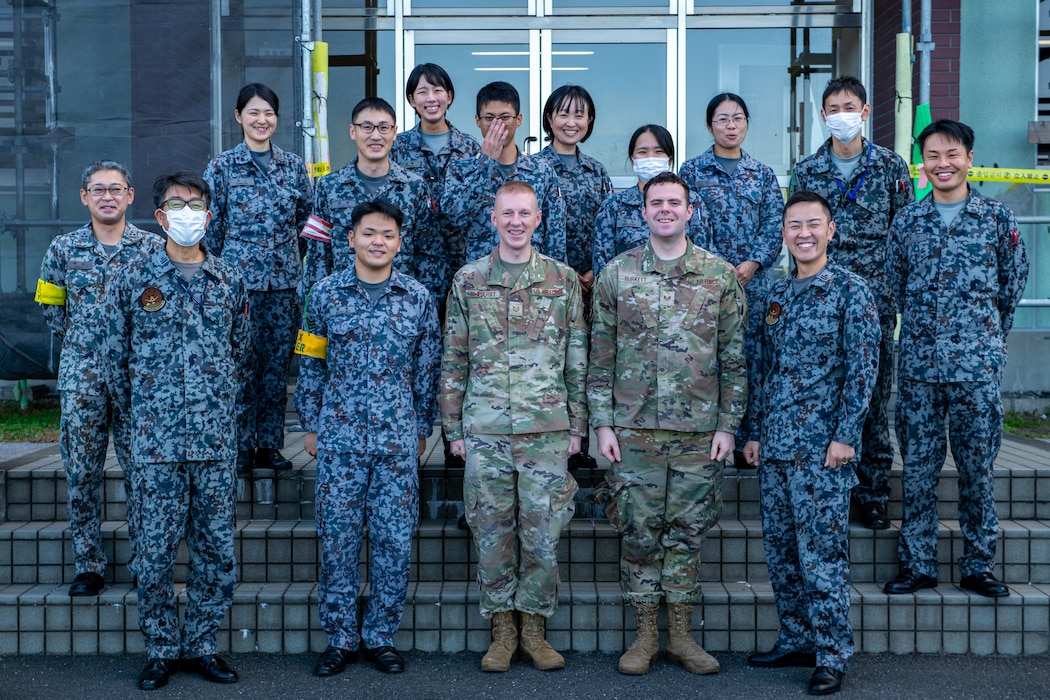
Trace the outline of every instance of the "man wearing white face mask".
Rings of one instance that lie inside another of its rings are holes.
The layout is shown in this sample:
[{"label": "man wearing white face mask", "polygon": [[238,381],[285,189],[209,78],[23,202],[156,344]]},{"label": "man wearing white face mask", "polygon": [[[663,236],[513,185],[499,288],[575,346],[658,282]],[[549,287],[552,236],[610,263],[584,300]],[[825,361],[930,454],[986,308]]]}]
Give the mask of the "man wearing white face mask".
[{"label": "man wearing white face mask", "polygon": [[875,299],[880,319],[881,337],[878,376],[863,429],[856,471],[859,482],[852,494],[861,523],[869,529],[885,529],[890,527],[886,507],[889,494],[889,476],[893,455],[889,434],[887,409],[892,382],[893,343],[897,304],[887,283],[884,268],[890,226],[896,213],[915,199],[907,165],[899,155],[867,140],[861,134],[863,123],[870,115],[871,107],[866,102],[866,90],[857,78],[846,76],[830,81],[824,92],[822,114],[831,137],[811,156],[795,164],[790,191],[808,190],[816,192],[829,201],[836,229],[827,251],[834,263],[864,278]]},{"label": "man wearing white face mask", "polygon": [[[208,186],[197,174],[185,171],[159,177],[153,187],[156,219],[168,236],[165,247],[128,265],[107,296],[105,317],[109,326],[108,371],[117,400],[131,418],[132,487],[139,504],[137,512],[140,535],[138,609],[149,662],[138,678],[142,690],[160,689],[178,667],[218,683],[235,683],[239,676],[216,655],[216,634],[231,603],[236,580],[233,540],[237,443],[235,425],[236,384],[247,346],[247,296],[239,273],[221,258],[208,254],[200,244],[210,219]],[[189,553],[187,580],[188,605],[180,635],[173,578],[176,554],[185,531]]]}]

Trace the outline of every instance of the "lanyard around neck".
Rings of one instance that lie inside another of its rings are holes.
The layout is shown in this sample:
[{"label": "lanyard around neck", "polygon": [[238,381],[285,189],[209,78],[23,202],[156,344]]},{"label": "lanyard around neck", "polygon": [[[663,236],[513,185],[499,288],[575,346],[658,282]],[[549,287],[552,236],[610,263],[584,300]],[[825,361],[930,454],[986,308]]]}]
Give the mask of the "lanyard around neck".
[{"label": "lanyard around neck", "polygon": [[856,202],[856,196],[863,184],[866,178],[868,172],[873,145],[869,143],[869,146],[862,175],[854,188],[848,189],[846,184],[838,178],[834,178],[841,191],[852,201]]}]

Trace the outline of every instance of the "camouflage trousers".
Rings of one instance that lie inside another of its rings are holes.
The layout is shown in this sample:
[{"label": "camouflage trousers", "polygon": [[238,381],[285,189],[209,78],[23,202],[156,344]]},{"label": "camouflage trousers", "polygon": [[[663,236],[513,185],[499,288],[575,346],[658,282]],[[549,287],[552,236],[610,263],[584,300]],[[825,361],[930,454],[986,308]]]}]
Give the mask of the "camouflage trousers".
[{"label": "camouflage trousers", "polygon": [[880,319],[881,336],[878,371],[863,428],[861,444],[857,449],[859,457],[856,473],[859,482],[853,490],[853,497],[858,503],[865,504],[874,502],[885,506],[890,494],[889,476],[892,465],[893,451],[889,433],[888,405],[892,389],[893,373],[895,315],[882,315]]},{"label": "camouflage trousers", "polygon": [[762,459],[760,466],[761,506],[765,554],[781,627],[776,647],[784,651],[816,652],[818,665],[845,671],[855,650],[850,617],[850,566],[848,550],[848,525],[850,490],[856,483],[853,464],[838,468],[823,468],[824,454],[793,461]]},{"label": "camouflage trousers", "polygon": [[[406,601],[412,540],[419,514],[418,460],[416,455],[369,455],[357,453],[336,453],[321,449],[318,453],[318,467],[316,489],[316,525],[321,544],[321,566],[318,593],[319,615],[330,645],[355,651],[363,640],[366,647],[393,646],[393,636],[400,624]],[[357,604],[360,588],[360,552],[366,524],[370,548],[369,579],[370,597],[359,633],[357,621]]]},{"label": "camouflage trousers", "polygon": [[249,349],[243,368],[238,400],[238,446],[242,451],[258,447],[280,449],[284,443],[284,423],[287,400],[287,376],[297,329],[299,328],[301,311],[296,289],[270,291],[249,291],[250,327]]},{"label": "camouflage trousers", "polygon": [[[232,460],[168,463],[137,463],[134,472],[134,490],[140,501],[140,547],[138,599],[139,624],[145,638],[148,658],[185,658],[191,658],[216,653],[216,635],[231,603],[236,583],[234,544],[235,508],[235,467]],[[174,586],[174,571],[180,543],[184,534],[189,555],[186,577],[187,604],[181,635]]]},{"label": "camouflage trousers", "polygon": [[109,433],[112,426],[114,449],[124,480],[130,548],[129,570],[134,576],[137,531],[134,510],[136,502],[131,486],[130,424],[115,412],[116,405],[106,396],[88,394],[72,391],[61,391],[60,450],[67,481],[67,510],[76,574],[90,572],[103,575],[108,564],[101,537],[101,524],[103,517],[101,495]]},{"label": "camouflage trousers", "polygon": [[723,463],[710,461],[713,432],[702,433],[616,428],[622,460],[612,465],[608,475],[612,499],[607,509],[610,520],[622,536],[621,577],[627,603],[658,603],[665,595],[668,603],[696,603],[700,596],[699,570],[701,546],[704,534],[718,521],[722,508]]},{"label": "camouflage trousers", "polygon": [[466,437],[466,463],[464,475],[464,502],[466,519],[478,552],[478,579],[481,591],[481,613],[487,619],[496,613],[515,610],[550,618],[557,607],[558,578],[557,548],[561,533],[574,514],[573,498],[579,488],[567,469],[569,437],[567,430],[519,435],[494,435],[472,434]]},{"label": "camouflage trousers", "polygon": [[938,525],[937,506],[938,479],[946,456],[946,427],[958,474],[959,503],[958,508],[959,524],[964,537],[963,555],[959,562],[961,576],[968,576],[992,570],[997,547],[998,523],[994,494],[993,467],[1002,441],[1003,413],[999,383],[995,381],[977,382],[931,383],[900,378],[898,385],[895,426],[903,463],[901,482],[903,515],[898,548],[900,564],[932,577],[938,577],[936,550]]}]

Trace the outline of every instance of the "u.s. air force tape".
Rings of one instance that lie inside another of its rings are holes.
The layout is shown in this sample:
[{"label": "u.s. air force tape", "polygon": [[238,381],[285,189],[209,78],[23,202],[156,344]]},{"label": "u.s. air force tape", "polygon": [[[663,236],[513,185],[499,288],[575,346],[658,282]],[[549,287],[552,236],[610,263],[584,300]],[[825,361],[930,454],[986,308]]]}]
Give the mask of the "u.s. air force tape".
[{"label": "u.s. air force tape", "polygon": [[327,338],[315,335],[303,330],[299,330],[297,337],[294,350],[296,354],[323,359],[326,359],[327,349]]},{"label": "u.s. air force tape", "polygon": [[66,301],[67,293],[65,288],[48,282],[42,279],[38,279],[35,295],[35,302],[48,305],[64,305]]},{"label": "u.s. air force tape", "polygon": [[[975,167],[968,170],[968,179],[980,181],[1020,183],[1039,183],[1050,184],[1050,169],[1020,169]],[[910,165],[910,173],[912,178],[920,178],[922,174],[919,165]]]}]

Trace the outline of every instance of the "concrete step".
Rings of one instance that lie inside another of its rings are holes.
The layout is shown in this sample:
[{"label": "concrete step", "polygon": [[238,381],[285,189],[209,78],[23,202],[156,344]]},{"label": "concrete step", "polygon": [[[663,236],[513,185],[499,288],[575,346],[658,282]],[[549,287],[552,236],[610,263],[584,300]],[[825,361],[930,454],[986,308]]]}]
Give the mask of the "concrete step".
[{"label": "concrete step", "polygon": [[[313,521],[251,520],[238,523],[235,539],[239,581],[257,583],[312,583],[318,581],[319,545]],[[65,521],[0,523],[0,584],[31,583],[59,584],[71,581],[75,575],[71,544]],[[723,518],[708,534],[701,551],[701,577],[704,582],[733,581],[763,583],[768,581],[760,521]],[[423,520],[414,538],[411,579],[420,582],[460,582],[476,580],[476,555],[467,530],[459,529],[455,520]],[[620,539],[607,521],[577,518],[572,521],[558,548],[562,581],[612,583],[619,582]],[[996,574],[1010,584],[1050,583],[1050,522],[1033,520],[1021,521],[1002,521]],[[856,525],[850,525],[851,579],[858,583],[883,583],[898,573],[896,522],[890,530],[875,532]],[[103,523],[103,542],[111,565],[105,574],[111,584],[131,581],[125,565],[129,551],[126,525],[118,520]],[[954,564],[963,554],[963,538],[957,521],[945,520],[940,523],[938,550],[941,582],[957,581],[959,574]],[[186,547],[181,545],[175,579],[185,581]],[[367,547],[363,548],[362,579],[367,580]]]},{"label": "concrete step", "polygon": [[[1029,655],[1047,654],[1050,643],[1050,586],[1015,585],[1009,598],[986,599],[943,582],[940,587],[902,596],[887,596],[874,584],[853,585],[851,615],[858,652]],[[142,654],[144,649],[137,621],[137,598],[129,584],[109,585],[98,598],[68,598],[64,587],[47,584],[15,584],[0,588],[0,654]],[[319,653],[327,646],[317,612],[316,585],[307,583],[241,583],[218,636],[219,652],[294,654]],[[489,640],[489,624],[479,614],[477,586],[464,582],[410,583],[404,620],[394,639],[399,649],[449,653],[486,650]],[[777,637],[777,615],[769,584],[705,583],[703,601],[693,618],[696,638],[709,652],[745,652],[770,648]],[[624,608],[617,583],[563,583],[557,613],[547,622],[548,638],[557,650],[620,652],[633,640],[634,615]],[[187,599],[181,585],[176,588],[183,610]],[[369,597],[366,585],[360,602]]]}]

